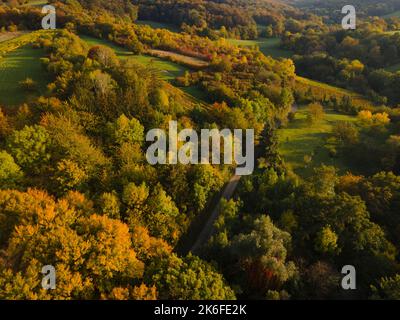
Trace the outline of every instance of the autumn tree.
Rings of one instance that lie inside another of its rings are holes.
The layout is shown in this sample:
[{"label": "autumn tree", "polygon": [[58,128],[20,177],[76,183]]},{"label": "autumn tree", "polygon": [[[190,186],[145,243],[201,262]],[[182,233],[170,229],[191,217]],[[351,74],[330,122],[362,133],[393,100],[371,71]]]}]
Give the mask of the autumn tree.
[{"label": "autumn tree", "polygon": [[110,48],[106,46],[100,45],[98,45],[93,47],[89,50],[88,55],[89,58],[98,62],[102,65],[107,68],[117,65],[119,61],[114,51]]},{"label": "autumn tree", "polygon": [[312,125],[320,121],[324,118],[324,110],[321,104],[317,103],[313,103],[308,106],[308,111],[307,120],[310,125]]},{"label": "autumn tree", "polygon": [[358,143],[359,139],[359,133],[357,129],[354,125],[349,122],[343,122],[341,121],[336,123],[333,129],[333,134],[338,141],[344,146],[350,146],[355,144]]},{"label": "autumn tree", "polygon": [[[61,200],[56,201],[43,192],[31,190],[26,193],[14,191],[0,191],[0,217],[2,234],[8,238],[3,257],[5,263],[1,265],[2,280],[0,281],[2,297],[31,299],[37,298],[76,299],[100,298],[103,294],[108,295],[116,287],[120,287],[122,283],[126,285],[143,276],[144,264],[138,258],[133,248],[128,226],[117,220],[94,214],[89,209],[79,210],[77,200],[85,202],[84,198],[71,201],[72,195]],[[57,269],[57,286],[55,290],[45,292],[40,284],[42,266],[51,264]]]},{"label": "autumn tree", "polygon": [[288,251],[291,241],[290,234],[282,231],[276,227],[268,216],[262,216],[255,220],[251,232],[244,234],[240,234],[234,237],[232,241],[231,248],[232,253],[237,257],[240,267],[244,270],[246,278],[246,282],[242,284],[244,290],[249,291],[248,293],[263,296],[270,290],[279,289],[289,279],[295,275],[296,268],[293,262],[287,261]]}]

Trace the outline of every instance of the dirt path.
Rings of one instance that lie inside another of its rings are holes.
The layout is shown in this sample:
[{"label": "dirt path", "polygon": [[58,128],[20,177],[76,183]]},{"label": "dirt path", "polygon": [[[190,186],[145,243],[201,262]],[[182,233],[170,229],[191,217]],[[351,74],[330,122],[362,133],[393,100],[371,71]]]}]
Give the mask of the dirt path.
[{"label": "dirt path", "polygon": [[0,42],[4,42],[18,37],[22,35],[28,33],[26,32],[8,32],[4,33],[0,33]]},{"label": "dirt path", "polygon": [[234,175],[225,187],[223,192],[221,196],[218,200],[217,205],[213,209],[211,215],[193,246],[190,251],[195,252],[203,245],[207,242],[212,235],[214,231],[214,224],[217,219],[219,214],[220,201],[223,197],[228,200],[232,198],[240,180],[241,176]]},{"label": "dirt path", "polygon": [[196,58],[169,51],[151,49],[146,52],[150,55],[163,59],[169,59],[173,61],[174,62],[181,63],[187,66],[195,68],[204,68],[209,66],[210,64],[209,62]]}]

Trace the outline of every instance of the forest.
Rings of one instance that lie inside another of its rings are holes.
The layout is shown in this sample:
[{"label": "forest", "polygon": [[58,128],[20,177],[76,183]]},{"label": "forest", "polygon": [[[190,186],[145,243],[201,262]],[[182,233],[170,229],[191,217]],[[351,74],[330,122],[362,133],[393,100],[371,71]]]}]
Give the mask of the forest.
[{"label": "forest", "polygon": [[[400,299],[400,18],[392,13],[400,9],[398,1],[354,1],[359,13],[356,30],[343,30],[340,23],[343,1],[213,0],[52,0],[48,1],[4,0],[0,1],[0,299],[5,300],[316,300]],[[167,132],[171,121],[178,122],[178,130],[191,129],[254,129],[256,166],[251,176],[235,176],[236,164],[176,165],[150,164],[146,158],[146,133],[157,127]],[[357,269],[357,290],[343,290],[341,269],[348,264]],[[57,29],[42,30],[42,6],[46,4],[56,7]],[[53,265],[57,273],[56,288],[50,291],[42,287],[42,266]]]}]

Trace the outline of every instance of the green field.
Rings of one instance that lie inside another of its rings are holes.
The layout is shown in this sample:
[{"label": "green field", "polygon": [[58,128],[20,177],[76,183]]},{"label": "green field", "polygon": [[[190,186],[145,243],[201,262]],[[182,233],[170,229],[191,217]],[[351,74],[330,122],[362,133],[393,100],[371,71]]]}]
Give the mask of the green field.
[{"label": "green field", "polygon": [[122,47],[115,45],[108,41],[86,36],[81,36],[82,39],[87,43],[92,46],[97,45],[104,45],[109,47],[113,49],[116,53],[119,58],[124,59],[132,59],[138,63],[143,65],[150,66],[154,67],[155,69],[160,70],[160,74],[163,79],[169,81],[174,79],[179,76],[182,76],[187,69],[183,66],[173,62],[155,57],[144,55],[133,55],[133,53],[126,49]]},{"label": "green field", "polygon": [[394,65],[386,68],[387,71],[394,72],[400,71],[400,63],[395,65]]},{"label": "green field", "polygon": [[14,39],[21,36],[24,33],[22,32],[6,32],[4,33],[0,33],[0,43]]},{"label": "green field", "polygon": [[[310,126],[307,121],[307,116],[308,112],[306,108],[300,108],[296,113],[295,120],[286,127],[278,130],[279,138],[279,149],[287,164],[291,166],[296,173],[306,178],[311,175],[314,167],[324,164],[327,165],[333,165],[338,168],[343,173],[348,169],[341,160],[340,158],[331,158],[327,149],[323,148],[327,143],[327,139],[330,137],[334,124],[339,121],[345,121],[352,122],[357,121],[355,117],[339,114],[332,111],[326,111],[325,118],[317,124]],[[304,159],[305,156],[310,156],[313,160],[307,165]]]},{"label": "green field", "polygon": [[258,46],[260,50],[264,55],[271,56],[274,58],[290,58],[293,54],[292,52],[279,48],[281,40],[278,38],[267,39],[265,38],[260,38],[257,40],[243,40],[231,39],[227,39],[231,44],[239,46],[247,47],[251,47]]},{"label": "green field", "polygon": [[298,76],[297,75],[296,80],[297,82],[301,83],[310,87],[317,87],[323,89],[328,92],[329,91],[333,93],[335,93],[348,96],[354,98],[361,98],[361,95],[352,91],[345,89],[337,87],[321,82]]},{"label": "green field", "polygon": [[132,57],[133,53],[126,49],[120,46],[118,46],[109,41],[83,35],[80,35],[80,38],[84,41],[90,46],[102,45],[105,46],[109,47],[114,50],[114,51],[118,57],[123,59],[128,57]]},{"label": "green field", "polygon": [[400,30],[395,30],[397,31],[388,31],[384,32],[384,34],[393,35],[399,33],[400,33]]},{"label": "green field", "polygon": [[400,18],[400,11],[395,11],[397,12],[394,12],[390,14],[384,16],[383,18],[389,18],[396,17]]},{"label": "green field", "polygon": [[27,3],[22,4],[18,7],[25,7],[29,6],[36,7],[42,7],[47,4],[48,4],[48,0],[28,0]]},{"label": "green field", "polygon": [[0,58],[13,51],[19,48],[35,41],[40,34],[46,33],[46,31],[42,31],[28,32],[8,32],[0,34]]},{"label": "green field", "polygon": [[40,58],[44,56],[44,51],[40,49],[33,49],[28,45],[26,45],[6,54],[3,58],[0,58],[0,104],[5,105],[17,105],[29,99],[30,95],[22,91],[19,85],[19,82],[29,77],[36,81],[38,85],[39,92],[43,92],[45,89],[47,81],[46,74],[42,68]]},{"label": "green field", "polygon": [[[147,66],[151,66],[159,71],[162,79],[170,82],[176,78],[183,75],[188,68],[176,63],[166,60],[146,55],[134,55],[129,51],[122,47],[115,45],[108,41],[86,36],[81,35],[81,38],[87,43],[92,46],[97,45],[104,45],[109,47],[113,49],[116,53],[119,58],[124,59],[132,59],[136,62],[142,65]],[[196,101],[203,104],[206,100],[206,94],[196,87],[187,87],[185,88],[180,88],[183,92],[191,97]]]},{"label": "green field", "polygon": [[296,76],[295,88],[297,89],[306,90],[311,89],[312,95],[316,98],[321,100],[325,97],[333,96],[339,99],[341,99],[346,96],[351,98],[353,104],[356,106],[365,108],[366,107],[372,107],[375,105],[365,97],[355,92],[334,86],[321,82],[298,76]]},{"label": "green field", "polygon": [[163,79],[169,81],[173,80],[177,77],[182,76],[187,69],[185,67],[173,62],[150,56],[144,55],[140,55],[136,56],[132,56],[131,59],[143,65],[151,66],[156,69],[160,70],[160,74]]},{"label": "green field", "polygon": [[160,50],[151,49],[146,51],[147,54],[161,59],[165,59],[169,61],[175,62],[181,65],[186,66],[192,69],[202,69],[207,67],[211,64],[210,63],[201,59],[185,55],[170,51]]}]

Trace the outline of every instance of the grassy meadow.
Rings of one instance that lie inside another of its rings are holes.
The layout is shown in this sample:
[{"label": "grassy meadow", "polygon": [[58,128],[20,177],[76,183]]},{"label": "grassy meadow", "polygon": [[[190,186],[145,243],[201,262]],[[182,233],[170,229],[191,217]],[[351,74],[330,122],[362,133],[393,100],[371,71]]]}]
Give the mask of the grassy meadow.
[{"label": "grassy meadow", "polygon": [[149,54],[154,57],[157,57],[162,59],[166,59],[172,62],[176,62],[185,66],[187,66],[190,68],[199,69],[204,68],[209,66],[209,62],[192,57],[184,55],[169,51],[159,50],[148,50],[148,54]]},{"label": "grassy meadow", "polygon": [[[189,70],[188,68],[180,64],[164,59],[147,55],[133,55],[133,53],[122,47],[116,45],[108,41],[81,35],[80,37],[88,44],[92,46],[97,45],[104,45],[112,48],[120,59],[132,59],[139,64],[146,66],[150,66],[159,71],[161,78],[166,81],[171,82],[177,77],[184,75],[185,71]],[[189,100],[193,103],[199,103],[204,105],[206,100],[206,94],[196,87],[186,87],[184,88],[175,88],[175,92],[185,95],[187,100]],[[168,90],[172,91],[172,86],[170,86]]]},{"label": "grassy meadow", "polygon": [[269,39],[265,38],[260,38],[256,40],[246,40],[228,39],[229,42],[234,45],[246,47],[252,47],[257,46],[264,55],[271,56],[274,58],[290,58],[293,54],[292,52],[280,48],[280,44],[281,40],[278,38],[273,38]]},{"label": "grassy meadow", "polygon": [[396,72],[400,71],[400,63],[399,63],[397,64],[396,64],[392,66],[386,68],[386,70],[392,72]]},{"label": "grassy meadow", "polygon": [[12,32],[0,33],[0,58],[5,56],[6,54],[35,41],[40,34],[48,32],[49,31],[40,30],[42,31],[28,32]]},{"label": "grassy meadow", "polygon": [[[356,122],[356,117],[339,114],[327,109],[324,119],[313,125],[310,125],[307,120],[308,111],[304,106],[296,112],[295,119],[289,123],[287,127],[278,130],[279,138],[279,149],[287,164],[291,166],[296,173],[304,177],[308,177],[312,174],[313,168],[323,164],[337,166],[342,173],[348,171],[346,165],[342,162],[340,158],[334,158],[330,157],[329,152],[325,147],[327,140],[331,135],[334,124],[339,121]],[[311,162],[307,164],[304,157],[311,157]]]},{"label": "grassy meadow", "polygon": [[384,16],[383,18],[390,18],[395,17],[400,18],[400,11],[396,11],[394,12]]},{"label": "grassy meadow", "polygon": [[42,7],[47,4],[48,4],[49,1],[47,0],[29,0],[25,3],[20,5],[20,7],[32,6],[35,7]]},{"label": "grassy meadow", "polygon": [[21,36],[21,35],[25,33],[21,32],[18,32],[19,31],[15,32],[8,32],[0,33],[0,43],[14,39]]},{"label": "grassy meadow", "polygon": [[[38,34],[47,31],[37,31],[39,32],[17,34],[13,33],[9,35],[3,34],[4,38],[9,38],[7,40],[0,42],[0,104],[10,106],[18,105],[30,98],[44,92],[48,79],[42,67],[40,59],[45,55],[42,49],[33,49],[30,43],[34,42]],[[20,88],[19,82],[24,80],[29,77],[36,82],[38,87],[36,92],[27,93]]]},{"label": "grassy meadow", "polygon": [[116,45],[108,41],[86,36],[81,36],[82,39],[87,43],[92,46],[97,45],[104,45],[109,47],[113,49],[118,57],[122,59],[132,59],[138,63],[146,66],[151,65],[156,69],[160,71],[161,77],[165,80],[170,81],[174,79],[179,76],[183,75],[187,68],[177,63],[172,62],[167,60],[156,57],[145,55],[135,55],[128,50],[122,47]]},{"label": "grassy meadow", "polygon": [[313,96],[318,99],[322,99],[325,97],[335,97],[341,99],[346,96],[351,98],[354,105],[364,107],[373,107],[373,103],[369,100],[361,95],[352,91],[337,87],[324,83],[306,78],[297,76],[295,85],[296,89],[301,90],[311,90]]},{"label": "grassy meadow", "polygon": [[[104,45],[109,47],[113,49],[116,53],[119,58],[124,59],[132,59],[136,62],[142,65],[148,66],[152,66],[154,69],[159,70],[161,78],[164,80],[171,82],[177,77],[182,76],[188,68],[180,64],[164,59],[147,55],[134,55],[129,51],[122,47],[115,45],[108,41],[86,36],[80,36],[84,41],[90,45]],[[181,89],[188,97],[190,96],[200,103],[204,103],[206,101],[206,97],[205,93],[200,90],[196,87],[186,87]]]},{"label": "grassy meadow", "polygon": [[38,85],[39,92],[43,92],[45,89],[47,81],[46,74],[42,68],[40,59],[44,54],[43,50],[39,49],[34,49],[28,45],[26,45],[11,52],[1,59],[0,60],[0,104],[9,105],[17,105],[24,102],[31,95],[23,91],[20,87],[19,82],[29,78],[33,79]]}]

